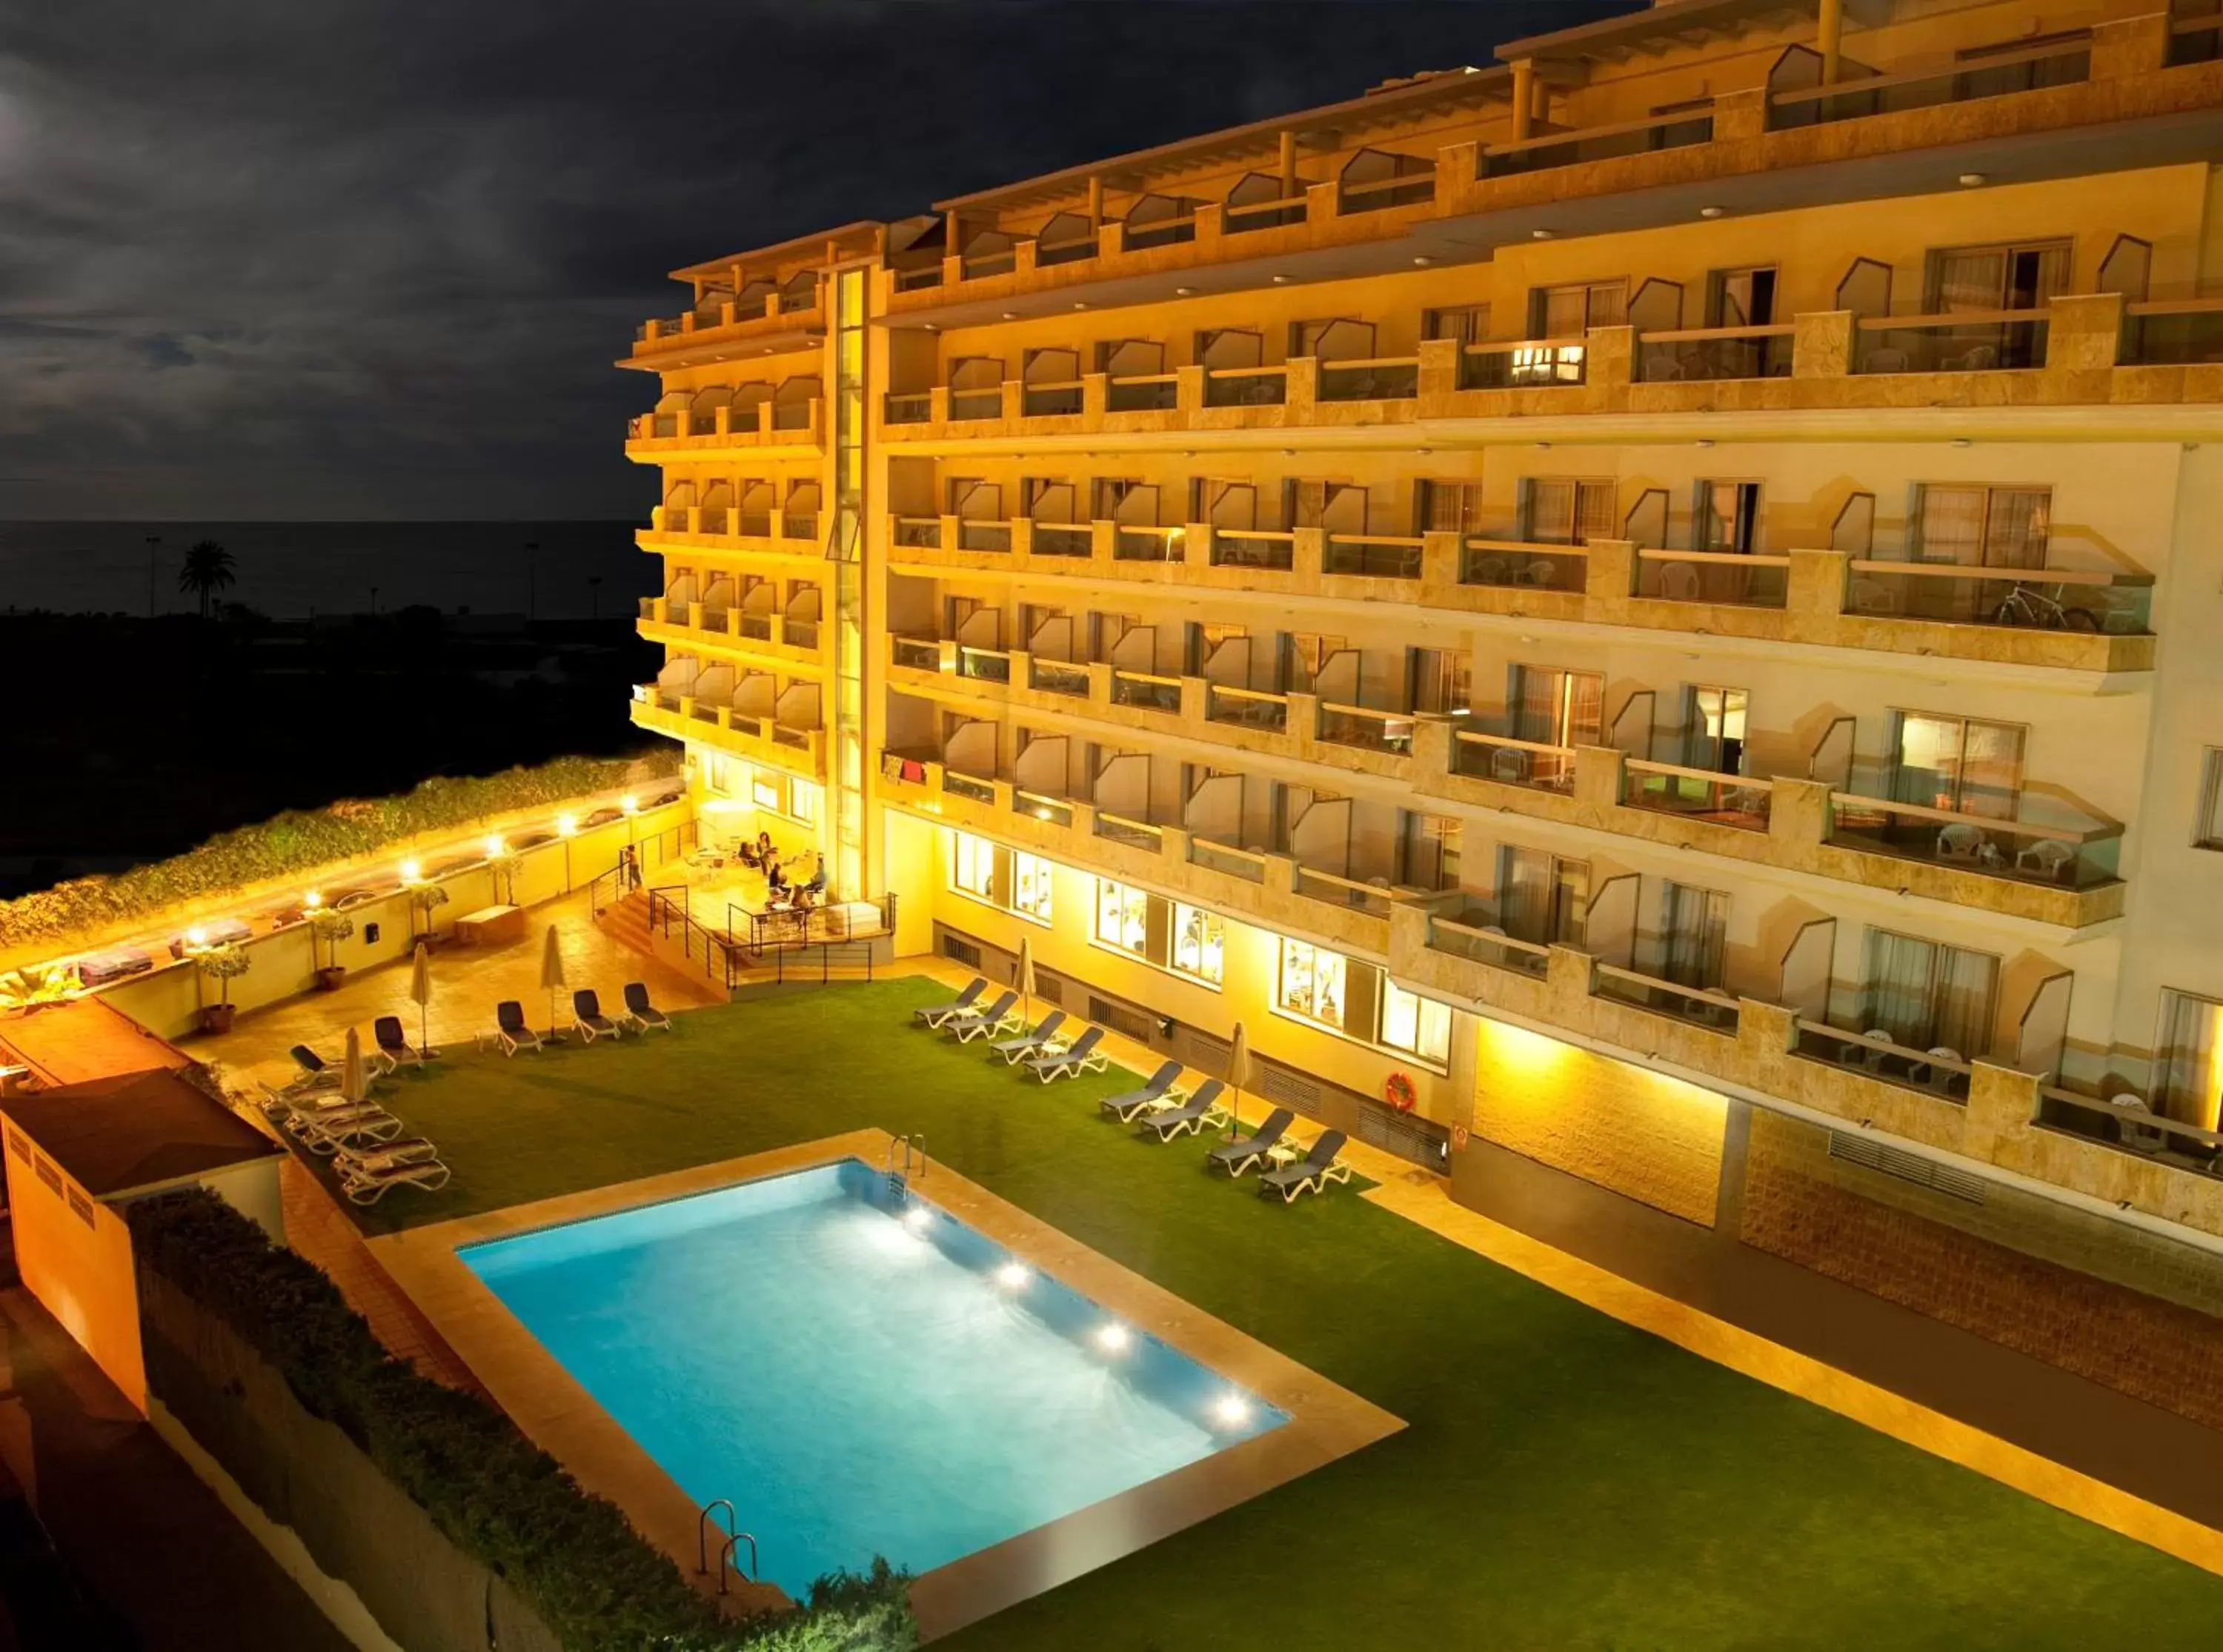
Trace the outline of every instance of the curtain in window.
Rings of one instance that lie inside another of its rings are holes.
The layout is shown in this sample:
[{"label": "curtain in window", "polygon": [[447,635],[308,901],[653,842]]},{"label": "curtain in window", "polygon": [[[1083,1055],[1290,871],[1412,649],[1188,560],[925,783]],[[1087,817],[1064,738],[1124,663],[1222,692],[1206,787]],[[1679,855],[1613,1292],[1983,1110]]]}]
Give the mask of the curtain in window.
[{"label": "curtain in window", "polygon": [[2219,1112],[2223,1112],[2223,1003],[2169,990],[2163,994],[2162,1027],[2154,1107],[2168,1116],[2212,1129],[2219,1128]]},{"label": "curtain in window", "polygon": [[1603,675],[1594,673],[1568,673],[1565,722],[1560,742],[1571,745],[1602,743]]},{"label": "curtain in window", "polygon": [[1965,724],[1965,741],[1955,787],[1958,807],[1968,813],[2000,820],[2014,819],[2019,790],[2024,732],[2018,726],[1970,720]]},{"label": "curtain in window", "polygon": [[1913,557],[1923,562],[1975,565],[1984,561],[1985,489],[1926,486],[1920,492]]},{"label": "curtain in window", "polygon": [[1663,978],[1687,987],[1713,989],[1721,983],[1728,903],[1727,895],[1671,883],[1666,883],[1662,905],[1659,973]]},{"label": "curtain in window", "polygon": [[1998,961],[1991,956],[1948,946],[1937,947],[1930,1036],[1933,1042],[1918,1047],[1946,1047],[1971,1060],[1988,1054],[1993,1040]]},{"label": "curtain in window", "polygon": [[1508,845],[1501,848],[1498,892],[1498,922],[1512,939],[1544,945],[1556,938],[1551,934],[1553,887],[1553,857],[1544,851]]},{"label": "curtain in window", "polygon": [[1578,485],[1574,538],[1577,543],[1586,543],[1594,538],[1603,539],[1618,537],[1616,487],[1610,482],[1589,482]]},{"label": "curtain in window", "polygon": [[2050,513],[2050,493],[2043,490],[1995,489],[1991,492],[1981,560],[1988,567],[2038,568],[2044,564]]},{"label": "curtain in window", "polygon": [[1579,338],[1584,335],[1588,311],[1588,290],[1578,286],[1552,289],[1546,292],[1540,308],[1540,336],[1546,338]]},{"label": "curtain in window", "polygon": [[2008,254],[2002,249],[1948,252],[1939,255],[1936,273],[1936,307],[1939,313],[1993,311],[2004,305]]},{"label": "curtain in window", "polygon": [[1936,948],[1930,943],[1877,929],[1868,930],[1861,1031],[1881,1028],[1897,1043],[1914,1048],[1931,1048],[1931,987]]},{"label": "curtain in window", "polygon": [[1574,541],[1577,490],[1575,484],[1559,480],[1531,479],[1526,485],[1528,492],[1526,534],[1527,540],[1535,543],[1569,544]]}]

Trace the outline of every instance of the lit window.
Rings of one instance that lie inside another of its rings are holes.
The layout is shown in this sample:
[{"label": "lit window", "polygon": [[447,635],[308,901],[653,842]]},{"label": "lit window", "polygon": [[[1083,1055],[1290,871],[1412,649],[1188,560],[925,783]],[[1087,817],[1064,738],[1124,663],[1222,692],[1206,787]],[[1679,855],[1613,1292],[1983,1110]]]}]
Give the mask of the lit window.
[{"label": "lit window", "polygon": [[2154,1073],[2155,1094],[2150,1104],[2157,1113],[2211,1130],[2215,1129],[2223,1113],[2223,1003],[2196,995],[2164,989]]},{"label": "lit window", "polygon": [[707,754],[704,772],[707,790],[720,795],[727,795],[730,783],[730,766],[727,759],[719,754]]},{"label": "lit window", "polygon": [[2205,849],[2223,851],[2223,748],[2209,748],[2204,756],[2199,809],[2195,834],[2195,845]]},{"label": "lit window", "polygon": [[1224,921],[1217,914],[1177,902],[1174,908],[1174,947],[1173,965],[1175,970],[1215,985],[1222,983],[1224,967]]},{"label": "lit window", "polygon": [[1053,911],[1053,862],[1023,851],[1013,856],[1013,905],[1016,911],[1046,922],[1051,921]]},{"label": "lit window", "polygon": [[1295,939],[1283,939],[1279,1000],[1282,1008],[1340,1030],[1344,1027],[1346,961],[1343,956]]},{"label": "lit window", "polygon": [[955,834],[953,868],[953,884],[957,889],[985,900],[992,896],[996,846],[988,840],[961,832]]},{"label": "lit window", "polygon": [[777,775],[756,770],[752,780],[751,795],[755,807],[782,813],[781,790]]},{"label": "lit window", "polygon": [[1148,953],[1148,893],[1107,880],[1099,880],[1096,938],[1099,941],[1140,955]]},{"label": "lit window", "polygon": [[1380,1043],[1409,1052],[1423,1060],[1441,1065],[1448,1061],[1451,1014],[1447,1006],[1407,991],[1393,983],[1384,982]]},{"label": "lit window", "polygon": [[820,788],[815,783],[801,780],[793,780],[790,786],[790,813],[793,819],[803,824],[814,824],[819,816]]}]

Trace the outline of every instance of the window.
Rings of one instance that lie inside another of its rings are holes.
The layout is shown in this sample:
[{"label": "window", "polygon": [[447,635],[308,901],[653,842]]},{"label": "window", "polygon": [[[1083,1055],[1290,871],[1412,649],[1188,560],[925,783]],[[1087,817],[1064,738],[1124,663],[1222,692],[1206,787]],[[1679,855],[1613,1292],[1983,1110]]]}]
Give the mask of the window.
[{"label": "window", "polygon": [[2210,748],[2204,753],[2199,810],[2194,837],[2195,846],[2212,850],[2223,850],[2223,748]]},{"label": "window", "polygon": [[1690,689],[1690,711],[1684,761],[1687,766],[1728,775],[1742,774],[1748,698],[1747,690],[1712,687],[1694,687]]},{"label": "window", "polygon": [[2153,1109],[2167,1116],[2213,1130],[2218,1127],[2219,1109],[2223,1109],[2223,1004],[2202,996],[2175,990],[2163,991],[2161,1023],[2157,1042]]},{"label": "window", "polygon": [[751,788],[752,801],[756,807],[778,813],[782,811],[781,790],[778,776],[759,770],[753,772]]},{"label": "window", "polygon": [[1729,897],[1725,894],[1669,882],[1664,884],[1659,920],[1658,973],[1660,978],[1692,989],[1717,989],[1722,985],[1725,934]]},{"label": "window", "polygon": [[1616,537],[1617,485],[1611,481],[1540,477],[1523,480],[1521,490],[1521,538],[1528,543],[1581,545],[1595,538]]},{"label": "window", "polygon": [[1020,851],[1014,853],[1012,866],[1012,904],[1014,911],[1045,922],[1053,920],[1053,862]]},{"label": "window", "polygon": [[1867,933],[1866,977],[1861,996],[1861,1030],[1882,1029],[1898,1044],[1920,1050],[1949,1049],[1961,1059],[1981,1059],[1992,1046],[1999,963],[1998,958],[1871,927]]},{"label": "window", "polygon": [[819,816],[820,788],[815,782],[797,779],[790,782],[790,816],[797,821],[806,825],[815,823]]},{"label": "window", "polygon": [[989,840],[960,832],[955,834],[952,877],[954,888],[983,900],[992,899],[996,845]]},{"label": "window", "polygon": [[1911,560],[1970,566],[2035,568],[2045,565],[2050,496],[2049,489],[1922,484],[1916,487],[1908,535],[1908,553]]},{"label": "window", "polygon": [[1729,328],[1766,325],[1773,323],[1777,273],[1773,267],[1716,271],[1709,275],[1706,327]]},{"label": "window", "polygon": [[1482,342],[1488,339],[1489,308],[1486,304],[1424,310],[1422,336],[1426,339],[1452,339],[1463,345]]},{"label": "window", "polygon": [[1407,991],[1392,983],[1384,982],[1380,1043],[1440,1065],[1448,1062],[1451,1016],[1449,1008],[1439,1002]]},{"label": "window", "polygon": [[705,785],[708,791],[722,795],[729,795],[733,766],[727,758],[717,753],[705,753]]},{"label": "window", "polygon": [[1478,532],[1482,518],[1482,488],[1478,482],[1425,479],[1416,483],[1414,518],[1414,532],[1445,531],[1470,535]]},{"label": "window", "polygon": [[1499,849],[1496,889],[1498,922],[1512,938],[1540,945],[1556,943],[1581,945],[1585,939],[1590,870],[1587,862],[1562,859],[1541,850],[1502,844]]},{"label": "window", "polygon": [[1748,555],[1756,549],[1759,483],[1701,481],[1697,484],[1694,506],[1692,550]]},{"label": "window", "polygon": [[1278,1002],[1282,1009],[1339,1030],[1344,1029],[1346,1004],[1346,960],[1342,955],[1287,937],[1282,940]]},{"label": "window", "polygon": [[1541,339],[1579,339],[1589,328],[1622,325],[1627,320],[1628,292],[1625,279],[1532,289],[1530,305],[1530,336]]},{"label": "window", "polygon": [[2040,308],[2069,287],[2072,243],[2064,240],[2047,242],[1937,249],[1929,254],[1927,273],[1928,314],[1947,314]]},{"label": "window", "polygon": [[1099,880],[1095,939],[1099,942],[1146,958],[1148,954],[1149,895],[1144,891],[1106,880]]},{"label": "window", "polygon": [[[1508,709],[1512,738],[1565,748],[1602,743],[1603,674],[1516,664],[1510,668]],[[1526,752],[1527,780],[1534,784],[1571,785],[1573,757],[1548,752]]]},{"label": "window", "polygon": [[1465,650],[1418,648],[1408,650],[1408,704],[1414,712],[1458,716],[1468,715],[1471,708],[1470,661]]},{"label": "window", "polygon": [[1221,984],[1224,977],[1224,920],[1217,913],[1177,902],[1173,908],[1174,951],[1172,963],[1174,970],[1214,985]]},{"label": "window", "polygon": [[1891,795],[1896,801],[2007,820],[2016,817],[2022,767],[2025,732],[2021,726],[1949,716],[1899,712],[1893,746]]}]

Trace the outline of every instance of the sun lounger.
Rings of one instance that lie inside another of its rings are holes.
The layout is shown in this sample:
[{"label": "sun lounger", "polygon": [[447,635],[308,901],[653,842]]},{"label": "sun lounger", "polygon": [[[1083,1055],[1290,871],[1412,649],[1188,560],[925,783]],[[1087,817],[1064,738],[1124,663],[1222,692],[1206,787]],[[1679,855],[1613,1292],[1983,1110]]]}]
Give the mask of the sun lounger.
[{"label": "sun lounger", "polygon": [[396,1016],[380,1016],[374,1021],[374,1040],[378,1051],[386,1058],[390,1068],[403,1064],[421,1065],[425,1058],[424,1052],[410,1046],[406,1040],[400,1019]]},{"label": "sun lounger", "polygon": [[1161,1108],[1181,1071],[1181,1063],[1168,1059],[1140,1087],[1100,1100],[1099,1110],[1123,1123],[1131,1123],[1139,1114]]},{"label": "sun lounger", "polygon": [[538,1052],[543,1047],[543,1037],[527,1024],[521,1004],[519,1001],[504,1001],[497,1005],[497,1028],[494,1038],[507,1056],[513,1056],[521,1048]]},{"label": "sun lounger", "polygon": [[291,1047],[289,1053],[298,1070],[296,1076],[280,1089],[289,1093],[297,1094],[321,1089],[337,1089],[343,1082],[343,1074],[339,1066],[326,1061],[306,1044],[298,1044]]},{"label": "sun lounger", "polygon": [[626,984],[622,991],[627,1013],[621,1018],[625,1024],[643,1033],[651,1028],[671,1031],[672,1024],[668,1014],[653,1006],[645,983],[633,982]]},{"label": "sun lounger", "polygon": [[1268,1165],[1269,1151],[1278,1144],[1294,1120],[1289,1109],[1274,1109],[1253,1134],[1221,1144],[1207,1151],[1206,1169],[1225,1169],[1232,1178],[1239,1178],[1245,1171]]},{"label": "sun lounger", "polygon": [[1026,1065],[1044,1084],[1056,1078],[1073,1077],[1084,1072],[1105,1071],[1108,1059],[1098,1048],[1104,1036],[1103,1029],[1090,1025],[1069,1048],[1027,1058]]},{"label": "sun lounger", "polygon": [[1319,1193],[1330,1181],[1349,1182],[1351,1174],[1350,1167],[1336,1159],[1347,1139],[1342,1131],[1329,1130],[1316,1140],[1307,1157],[1282,1167],[1263,1172],[1260,1178],[1261,1197],[1279,1197],[1287,1204],[1306,1192]]},{"label": "sun lounger", "polygon": [[1154,1134],[1160,1142],[1168,1142],[1183,1134],[1200,1134],[1203,1130],[1225,1121],[1227,1114],[1219,1099],[1226,1089],[1223,1082],[1213,1078],[1200,1087],[1194,1096],[1178,1107],[1146,1112],[1140,1116],[1140,1133]]},{"label": "sun lounger", "polygon": [[621,1029],[616,1021],[601,1013],[597,995],[593,989],[583,989],[574,991],[575,1027],[589,1043],[601,1036],[621,1037]]},{"label": "sun lounger", "polygon": [[341,1190],[352,1203],[366,1206],[377,1203],[389,1189],[405,1184],[431,1191],[445,1184],[450,1175],[450,1168],[437,1159],[419,1163],[396,1165],[377,1170],[355,1170],[343,1165],[339,1178]]},{"label": "sun lounger", "polygon": [[337,1109],[298,1119],[293,1131],[312,1153],[330,1157],[346,1146],[368,1142],[381,1142],[399,1139],[406,1127],[400,1119],[377,1108]]},{"label": "sun lounger", "polygon": [[955,998],[939,1004],[915,1008],[915,1020],[930,1027],[939,1028],[947,1021],[968,1013],[988,985],[984,977],[975,977]]},{"label": "sun lounger", "polygon": [[1019,995],[1008,989],[998,996],[986,1008],[956,1016],[942,1022],[939,1030],[954,1034],[961,1044],[980,1036],[993,1036],[1011,1032],[1023,1025],[1023,1017],[1015,1011]]},{"label": "sun lounger", "polygon": [[1066,1019],[1062,1010],[1053,1010],[1030,1033],[991,1043],[990,1054],[1002,1057],[1007,1065],[1013,1065],[1024,1058],[1046,1052],[1059,1041],[1057,1035]]},{"label": "sun lounger", "polygon": [[377,1172],[400,1165],[433,1162],[439,1157],[435,1144],[422,1137],[410,1137],[350,1146],[343,1146],[335,1155],[335,1162],[344,1173]]}]

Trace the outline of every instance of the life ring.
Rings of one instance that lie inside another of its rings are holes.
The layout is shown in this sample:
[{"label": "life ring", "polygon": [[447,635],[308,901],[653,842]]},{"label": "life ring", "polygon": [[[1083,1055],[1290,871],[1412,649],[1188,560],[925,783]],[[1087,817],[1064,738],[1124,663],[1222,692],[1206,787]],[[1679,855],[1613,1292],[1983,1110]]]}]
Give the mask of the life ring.
[{"label": "life ring", "polygon": [[1413,1080],[1402,1071],[1391,1072],[1385,1083],[1384,1098],[1389,1106],[1400,1112],[1410,1112],[1414,1109],[1417,1098]]}]

